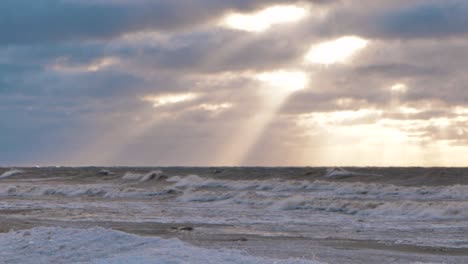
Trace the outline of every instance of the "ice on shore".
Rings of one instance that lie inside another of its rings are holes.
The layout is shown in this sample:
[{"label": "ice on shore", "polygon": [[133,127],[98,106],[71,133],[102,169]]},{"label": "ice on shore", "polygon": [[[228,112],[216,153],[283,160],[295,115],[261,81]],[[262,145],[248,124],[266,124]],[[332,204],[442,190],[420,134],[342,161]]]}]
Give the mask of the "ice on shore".
[{"label": "ice on shore", "polygon": [[122,263],[129,264],[136,263],[140,264],[153,263],[163,264],[168,263],[189,263],[193,264],[218,263],[235,263],[268,264],[272,263],[283,264],[316,264],[320,262],[300,259],[291,259],[281,260],[252,256],[242,251],[222,249],[209,249],[199,248],[183,242],[177,239],[163,239],[155,237],[144,237],[102,228],[79,229],[73,228],[38,227],[30,230],[14,231],[0,235],[0,263],[21,263],[25,264],[60,263],[79,263],[112,264]]}]

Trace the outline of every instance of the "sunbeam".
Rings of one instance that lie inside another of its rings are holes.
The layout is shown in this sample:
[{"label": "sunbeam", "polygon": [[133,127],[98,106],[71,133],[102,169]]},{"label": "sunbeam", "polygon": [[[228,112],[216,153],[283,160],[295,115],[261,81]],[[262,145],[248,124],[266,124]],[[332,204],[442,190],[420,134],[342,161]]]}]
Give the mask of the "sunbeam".
[{"label": "sunbeam", "polygon": [[76,151],[71,158],[69,156],[64,163],[74,165],[84,164],[93,165],[115,165],[116,159],[125,149],[129,145],[148,131],[155,127],[163,118],[161,115],[157,115],[154,109],[144,109],[125,116],[130,118],[129,120],[113,122],[108,123],[108,120],[112,120],[114,119],[108,116],[104,116],[98,119],[103,121],[95,126],[100,128],[100,133],[97,135],[80,149]]},{"label": "sunbeam", "polygon": [[260,92],[263,99],[256,113],[253,114],[252,117],[243,122],[239,127],[223,149],[222,153],[214,164],[221,165],[231,165],[235,166],[243,164],[251,149],[257,142],[265,129],[275,117],[278,111],[287,100],[290,95],[305,88],[308,83],[307,77],[305,73],[297,71],[289,71],[279,70],[281,71],[268,72],[257,75],[255,78],[262,83]]}]

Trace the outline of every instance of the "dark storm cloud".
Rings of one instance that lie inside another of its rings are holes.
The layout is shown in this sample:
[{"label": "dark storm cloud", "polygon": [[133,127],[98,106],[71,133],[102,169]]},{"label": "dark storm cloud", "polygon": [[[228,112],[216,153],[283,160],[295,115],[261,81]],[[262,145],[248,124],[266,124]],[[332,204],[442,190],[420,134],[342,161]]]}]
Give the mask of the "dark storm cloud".
[{"label": "dark storm cloud", "polygon": [[[137,65],[143,65],[148,68],[169,70],[181,72],[209,72],[240,71],[246,70],[263,71],[282,67],[300,59],[309,47],[309,43],[305,42],[296,42],[291,39],[296,36],[291,36],[284,32],[285,34],[274,33],[256,36],[242,32],[220,30],[201,34],[194,34],[185,38],[184,44],[177,47],[139,47],[128,55],[130,61]],[[173,43],[178,43],[176,38]]]},{"label": "dark storm cloud", "polygon": [[426,65],[416,65],[400,63],[390,63],[386,64],[377,64],[365,65],[358,67],[354,70],[356,75],[375,75],[383,77],[392,78],[401,78],[423,76],[432,76],[437,75],[448,74],[447,69],[442,69],[433,67]]},{"label": "dark storm cloud", "polygon": [[440,38],[464,35],[468,34],[468,2],[459,0],[437,1],[398,1],[391,5],[391,1],[379,3],[369,4],[367,8],[365,3],[361,6],[351,5],[351,4],[335,10],[321,26],[317,28],[320,32],[328,34],[357,34],[372,38],[398,38],[402,39],[421,38]]},{"label": "dark storm cloud", "polygon": [[380,24],[381,34],[387,34],[391,36],[400,36],[404,38],[419,37],[428,37],[428,38],[453,36],[462,34],[463,35],[468,33],[468,29],[466,26],[468,23],[468,3],[465,1],[431,1],[421,5],[412,6],[407,9],[398,9],[383,15],[381,18],[377,18],[378,23]]}]

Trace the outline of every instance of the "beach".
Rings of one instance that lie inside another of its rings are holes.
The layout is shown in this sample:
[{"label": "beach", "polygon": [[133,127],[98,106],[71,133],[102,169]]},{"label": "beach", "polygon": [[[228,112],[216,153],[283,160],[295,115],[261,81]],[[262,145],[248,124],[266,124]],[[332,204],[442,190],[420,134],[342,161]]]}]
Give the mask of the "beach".
[{"label": "beach", "polygon": [[[0,178],[0,246],[5,248],[0,255],[1,263],[54,263],[59,256],[66,262],[101,263],[211,263],[292,263],[463,263],[468,261],[468,196],[465,192],[468,170],[440,168],[181,168],[116,168],[49,168],[4,168]],[[117,242],[105,241],[115,236]]]}]

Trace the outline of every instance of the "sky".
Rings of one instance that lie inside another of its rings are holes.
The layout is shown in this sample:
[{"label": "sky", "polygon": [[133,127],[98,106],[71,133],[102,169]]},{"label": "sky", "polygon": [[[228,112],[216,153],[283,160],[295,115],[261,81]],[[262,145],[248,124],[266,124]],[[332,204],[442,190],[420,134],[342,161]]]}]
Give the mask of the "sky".
[{"label": "sky", "polygon": [[241,166],[468,166],[468,137],[468,0],[312,0],[306,1],[262,0],[4,0],[0,4],[0,165],[33,165]]}]

